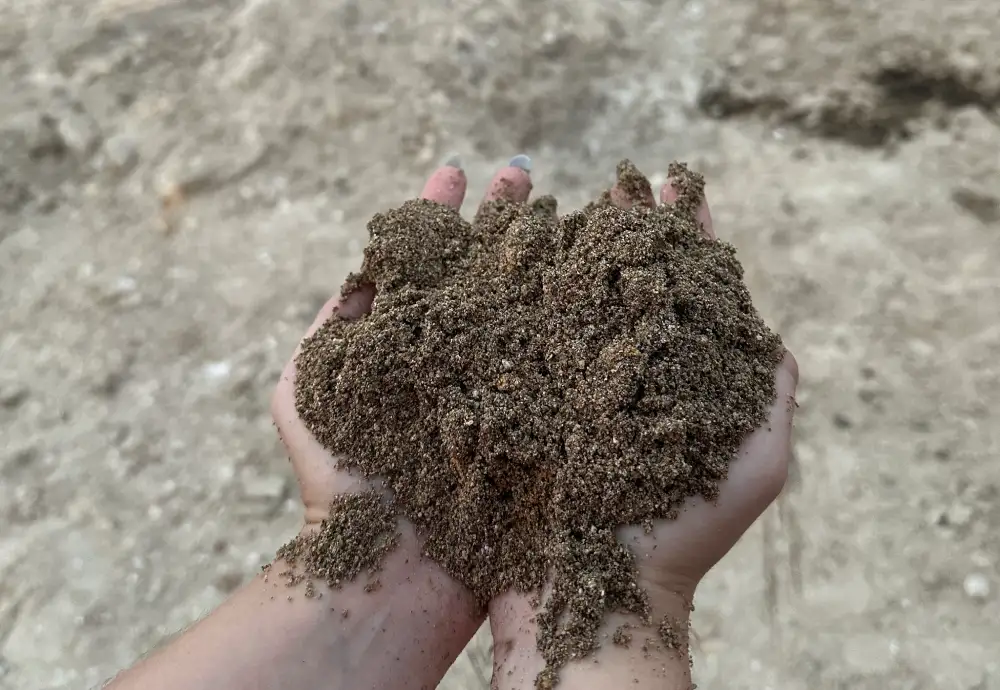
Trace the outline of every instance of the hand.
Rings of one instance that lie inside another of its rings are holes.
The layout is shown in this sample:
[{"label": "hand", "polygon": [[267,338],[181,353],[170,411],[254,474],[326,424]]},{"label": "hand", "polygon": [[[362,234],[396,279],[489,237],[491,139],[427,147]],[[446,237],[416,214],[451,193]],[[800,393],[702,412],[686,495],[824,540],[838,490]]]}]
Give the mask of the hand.
[{"label": "hand", "polygon": [[[649,535],[638,525],[618,529],[618,540],[630,546],[636,558],[639,584],[647,591],[654,621],[668,617],[685,630],[697,583],[724,556],[781,491],[786,480],[791,454],[791,430],[798,371],[796,361],[787,352],[776,373],[776,398],[765,424],[744,441],[714,504],[697,497],[686,500],[676,521],[658,521]],[[601,633],[609,635],[595,658],[568,664],[560,674],[565,687],[597,688],[650,687],[689,688],[690,672],[685,648],[681,654],[664,649],[645,655],[640,648],[644,639],[657,636],[655,630],[643,630],[638,618],[614,614],[607,617]],[[528,597],[510,591],[490,603],[490,617],[494,640],[494,688],[531,688],[544,663],[535,646],[536,627]],[[611,645],[610,634],[625,621],[635,626],[632,644],[628,648]],[[707,236],[716,239],[707,203],[703,203],[697,214]],[[673,203],[678,193],[667,183],[660,192],[661,203]],[[612,189],[612,201],[621,207],[630,203],[620,190]],[[641,203],[654,204],[652,197]]]},{"label": "hand", "polygon": [[[407,670],[388,675],[392,687],[434,687],[485,618],[485,613],[468,590],[432,562],[421,557],[421,546],[411,523],[400,519],[400,544],[387,558],[380,573],[381,589],[369,594],[361,591],[360,583],[351,583],[343,588],[344,594],[356,594],[355,613],[371,617],[390,640],[373,635],[372,644],[382,645],[383,649],[371,649],[374,663],[381,654],[384,666]],[[305,511],[305,530],[315,530],[327,515],[333,496],[362,491],[372,486],[368,481],[354,472],[339,468],[334,457],[316,441],[298,416],[295,406],[295,359],[294,355],[281,376],[272,400],[272,414],[298,480]],[[484,200],[526,201],[531,189],[530,160],[520,155],[495,175]],[[466,176],[457,163],[439,168],[425,184],[421,197],[459,209],[466,193]],[[375,294],[373,288],[359,288],[343,299],[335,298],[326,303],[307,332],[306,338],[335,314],[348,319],[360,318],[370,312]],[[427,616],[412,616],[418,604]],[[390,631],[383,630],[387,618],[394,620]],[[401,663],[393,666],[384,661],[390,657]],[[406,616],[400,612],[401,607],[411,615]]]},{"label": "hand", "polygon": [[[359,491],[371,486],[364,479],[351,472],[337,468],[334,458],[312,436],[298,416],[295,407],[295,360],[299,347],[282,373],[272,399],[271,411],[279,434],[285,445],[299,483],[301,496],[305,507],[306,526],[318,526],[326,516],[331,498],[336,495]],[[495,175],[483,201],[504,199],[512,201],[526,201],[531,189],[530,160],[525,156],[518,156],[512,161],[513,165],[503,168]],[[420,197],[459,209],[465,196],[467,183],[464,171],[456,164],[444,166],[433,172]],[[328,301],[320,311],[306,333],[306,339],[335,314],[347,319],[361,318],[370,312],[375,294],[372,287],[362,287],[343,299],[336,297]]]}]

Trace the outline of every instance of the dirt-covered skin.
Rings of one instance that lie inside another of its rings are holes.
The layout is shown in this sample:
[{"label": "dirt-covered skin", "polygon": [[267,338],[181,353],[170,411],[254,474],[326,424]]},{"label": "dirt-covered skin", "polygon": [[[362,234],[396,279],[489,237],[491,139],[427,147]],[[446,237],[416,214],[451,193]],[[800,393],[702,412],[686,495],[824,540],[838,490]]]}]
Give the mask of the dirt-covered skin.
[{"label": "dirt-covered skin", "polygon": [[[1000,262],[996,108],[992,101],[999,20],[992,2],[909,0],[834,2],[519,0],[463,3],[143,0],[0,0],[0,614],[0,688],[78,688],[96,684],[217,604],[296,531],[300,518],[291,474],[276,442],[266,403],[279,373],[316,312],[359,261],[371,213],[413,197],[435,164],[457,150],[476,189],[516,152],[533,156],[535,190],[559,197],[562,212],[580,208],[609,184],[614,163],[628,156],[660,183],[673,159],[705,173],[717,234],[737,246],[757,308],[795,353],[802,372],[796,417],[798,473],[784,499],[703,582],[693,616],[695,679],[703,688],[992,688],[998,684],[1000,429],[993,421],[1000,404]],[[459,663],[446,687],[486,688],[488,637],[484,634]]]}]

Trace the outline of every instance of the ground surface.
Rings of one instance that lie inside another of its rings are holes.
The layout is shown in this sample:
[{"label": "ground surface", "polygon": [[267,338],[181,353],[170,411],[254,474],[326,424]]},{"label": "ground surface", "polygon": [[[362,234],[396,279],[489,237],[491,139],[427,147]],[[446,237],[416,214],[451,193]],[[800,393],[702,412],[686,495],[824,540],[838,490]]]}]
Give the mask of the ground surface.
[{"label": "ground surface", "polygon": [[[456,0],[420,3],[401,0],[0,0],[0,688],[83,688],[100,681],[218,603],[292,534],[299,518],[291,477],[268,418],[267,401],[276,376],[314,312],[358,261],[370,213],[414,195],[439,158],[463,152],[474,188],[513,153],[528,152],[536,162],[535,186],[574,207],[610,182],[616,160],[627,155],[654,176],[677,157],[706,173],[718,233],[738,245],[758,305],[798,357],[802,372],[797,443],[798,472],[785,497],[707,579],[697,598],[695,674],[701,687],[1000,689],[1000,423],[1000,125],[1000,18],[988,0],[773,0],[753,1]],[[447,687],[486,687],[489,640],[484,638],[457,665]]]}]

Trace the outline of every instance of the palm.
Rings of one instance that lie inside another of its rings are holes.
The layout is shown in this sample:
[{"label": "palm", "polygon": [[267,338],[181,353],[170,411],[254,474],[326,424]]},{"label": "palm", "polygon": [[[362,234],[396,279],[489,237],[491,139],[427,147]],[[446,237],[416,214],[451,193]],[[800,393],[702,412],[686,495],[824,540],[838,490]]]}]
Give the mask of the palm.
[{"label": "palm", "polygon": [[[279,433],[286,447],[299,483],[301,496],[305,509],[305,520],[307,524],[318,524],[325,516],[333,496],[360,490],[368,485],[364,479],[347,470],[339,468],[335,458],[310,433],[298,415],[295,404],[295,361],[294,356],[282,373],[272,399],[272,414]],[[325,304],[307,332],[307,338],[336,312],[344,318],[358,318],[370,311],[373,295],[370,291],[360,290],[344,300],[332,299]]]},{"label": "palm", "polygon": [[619,539],[630,546],[636,558],[641,582],[651,594],[657,591],[690,591],[712,566],[728,552],[744,532],[776,497],[784,485],[791,455],[790,437],[797,369],[793,358],[786,356],[776,374],[776,397],[764,426],[749,436],[743,443],[715,502],[710,503],[701,498],[693,498],[686,501],[677,520],[657,522],[649,535],[638,527],[627,527],[619,529]]}]

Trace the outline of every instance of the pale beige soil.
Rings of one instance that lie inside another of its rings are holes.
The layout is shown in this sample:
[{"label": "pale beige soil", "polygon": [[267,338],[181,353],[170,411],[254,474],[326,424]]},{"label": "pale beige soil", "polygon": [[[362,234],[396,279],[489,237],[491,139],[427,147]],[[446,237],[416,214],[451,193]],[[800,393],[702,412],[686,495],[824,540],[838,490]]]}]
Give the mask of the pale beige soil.
[{"label": "pale beige soil", "polygon": [[[994,2],[909,0],[624,1],[582,0],[367,0],[0,0],[0,688],[84,688],[98,683],[216,605],[294,532],[299,516],[292,477],[270,423],[266,402],[278,373],[315,311],[358,262],[370,214],[415,194],[438,160],[462,152],[476,197],[495,168],[520,151],[534,158],[536,187],[576,207],[610,182],[617,159],[627,156],[655,176],[677,157],[706,173],[718,233],[738,245],[756,301],[796,354],[802,371],[797,439],[798,472],[785,497],[706,580],[696,602],[695,680],[707,688],[1000,689],[1000,210],[1000,19]],[[486,688],[490,641],[485,635],[455,667],[448,688]]]}]

